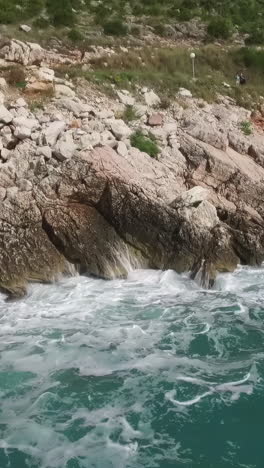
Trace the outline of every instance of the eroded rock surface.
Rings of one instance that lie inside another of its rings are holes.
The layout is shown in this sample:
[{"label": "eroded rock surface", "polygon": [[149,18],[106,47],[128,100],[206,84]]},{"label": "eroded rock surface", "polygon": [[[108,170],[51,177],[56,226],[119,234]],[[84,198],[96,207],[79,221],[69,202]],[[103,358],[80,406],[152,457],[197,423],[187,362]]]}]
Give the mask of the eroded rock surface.
[{"label": "eroded rock surface", "polygon": [[[102,106],[101,101],[67,96],[52,100],[45,108],[32,111],[23,98],[0,105],[0,288],[11,295],[20,296],[25,293],[28,281],[52,281],[62,274],[70,274],[73,268],[107,279],[126,275],[130,268],[174,269],[178,272],[189,271],[206,286],[212,284],[218,271],[231,271],[240,263],[255,265],[264,261],[264,149],[263,134],[256,128],[251,136],[244,136],[238,123],[250,117],[247,111],[236,107],[231,103],[203,106],[188,96],[186,109],[178,105],[166,112],[150,126],[158,100],[153,92],[147,90],[143,93],[147,106],[138,105],[140,112],[137,120],[128,125],[121,118],[115,118],[118,104],[114,101]],[[130,136],[136,129],[155,138],[160,152],[157,160],[131,146]],[[46,68],[45,75],[54,77]]]}]

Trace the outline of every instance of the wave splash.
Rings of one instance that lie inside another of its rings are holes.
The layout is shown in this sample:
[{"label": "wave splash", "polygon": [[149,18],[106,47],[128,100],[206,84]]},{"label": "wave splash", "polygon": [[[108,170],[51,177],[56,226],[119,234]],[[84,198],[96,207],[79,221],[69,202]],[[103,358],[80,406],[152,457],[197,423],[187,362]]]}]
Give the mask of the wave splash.
[{"label": "wave splash", "polygon": [[[251,413],[256,425],[261,424],[261,403],[263,398],[264,348],[263,320],[264,316],[264,269],[239,268],[234,274],[221,275],[212,291],[202,289],[186,275],[178,275],[172,271],[139,270],[130,272],[127,278],[107,282],[97,279],[76,276],[62,279],[59,283],[48,286],[32,284],[28,297],[16,303],[6,303],[0,295],[1,350],[0,371],[1,420],[0,431],[0,468],[85,468],[92,466],[100,468],[130,468],[182,466],[241,466],[257,466],[262,443],[254,430],[248,432],[248,421]],[[255,449],[248,451],[244,441]]]}]

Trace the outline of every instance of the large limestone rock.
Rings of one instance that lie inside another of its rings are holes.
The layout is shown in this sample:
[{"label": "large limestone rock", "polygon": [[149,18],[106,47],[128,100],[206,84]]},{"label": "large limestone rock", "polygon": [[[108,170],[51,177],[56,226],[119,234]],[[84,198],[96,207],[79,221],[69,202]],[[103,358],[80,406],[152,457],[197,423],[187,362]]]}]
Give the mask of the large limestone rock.
[{"label": "large limestone rock", "polygon": [[173,207],[188,207],[186,208],[198,206],[203,202],[206,201],[209,195],[209,190],[205,188],[200,186],[197,186],[183,193],[172,202],[171,205]]},{"label": "large limestone rock", "polygon": [[117,91],[117,94],[119,99],[121,103],[127,106],[134,106],[135,102],[135,98],[132,96],[126,91]]},{"label": "large limestone rock", "polygon": [[83,114],[89,113],[93,110],[91,106],[82,102],[77,98],[73,99],[69,98],[62,98],[58,103],[59,107],[66,109],[74,114],[75,117],[79,117]]},{"label": "large limestone rock", "polygon": [[228,144],[228,142],[227,135],[223,134],[209,126],[205,123],[206,124],[197,124],[188,128],[187,129],[188,134],[195,138],[196,139],[201,141],[221,150],[226,151]]},{"label": "large limestone rock", "polygon": [[144,98],[147,105],[147,106],[152,107],[158,106],[161,102],[161,101],[158,95],[152,90],[148,91],[147,90],[144,94]]},{"label": "large limestone rock", "polygon": [[14,135],[17,138],[21,140],[32,137],[31,136],[31,134],[33,130],[39,127],[39,122],[35,119],[20,117],[18,117],[13,119],[13,124],[15,128]]},{"label": "large limestone rock", "polygon": [[65,129],[67,124],[63,121],[53,121],[47,128],[44,132],[44,141],[47,145],[51,146],[55,145],[59,137]]},{"label": "large limestone rock", "polygon": [[72,157],[77,148],[76,144],[74,143],[73,138],[71,133],[67,132],[59,139],[53,151],[55,156],[61,161],[63,161]]},{"label": "large limestone rock", "polygon": [[7,110],[5,106],[0,104],[0,123],[9,124],[13,119],[13,115]]},{"label": "large limestone rock", "polygon": [[147,117],[140,122],[140,128],[147,136],[151,130],[161,149],[158,161],[132,147],[129,139],[131,131],[138,128],[139,122],[128,125],[114,118],[115,106],[101,110],[96,99],[89,105],[76,97],[53,100],[42,110],[35,111],[36,119],[24,102],[11,102],[9,110],[1,108],[6,121],[0,123],[0,289],[17,296],[25,292],[28,280],[50,281],[63,273],[69,273],[73,269],[106,278],[126,275],[130,268],[136,267],[165,269],[171,268],[179,272],[188,271],[205,286],[212,285],[218,271],[232,271],[238,263],[258,265],[264,260],[264,200],[263,133],[253,128],[253,133],[244,140],[238,138],[240,117],[237,108],[229,109],[229,103],[199,106],[195,99],[187,100],[189,109],[181,109],[180,105],[164,113],[164,123],[151,129],[147,124]]},{"label": "large limestone rock", "polygon": [[124,121],[119,119],[120,120],[113,120],[110,124],[111,131],[118,140],[122,140],[128,138],[131,134],[132,132],[130,128],[126,125]]},{"label": "large limestone rock", "polygon": [[43,60],[45,56],[45,52],[39,44],[32,43],[28,42],[24,42],[17,40],[13,39],[3,46],[0,50],[0,58],[7,60],[5,61],[15,62],[25,66],[35,64],[40,64],[42,60]]},{"label": "large limestone rock", "polygon": [[58,97],[68,97],[70,98],[75,97],[75,93],[70,87],[63,84],[56,84],[55,87],[55,96]]}]

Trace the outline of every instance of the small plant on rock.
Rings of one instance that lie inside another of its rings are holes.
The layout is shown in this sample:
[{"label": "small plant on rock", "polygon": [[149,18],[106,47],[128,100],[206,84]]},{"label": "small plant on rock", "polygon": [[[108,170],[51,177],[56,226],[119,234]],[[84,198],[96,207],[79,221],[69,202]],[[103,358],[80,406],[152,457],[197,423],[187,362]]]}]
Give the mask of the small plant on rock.
[{"label": "small plant on rock", "polygon": [[14,67],[10,68],[6,77],[7,82],[12,86],[15,86],[19,88],[25,88],[26,84],[26,78],[24,68],[17,66]]},{"label": "small plant on rock", "polygon": [[147,137],[139,130],[137,130],[137,131],[133,133],[130,139],[131,143],[132,146],[138,149],[142,152],[148,153],[147,154],[151,157],[157,159],[159,153],[159,149],[157,145],[156,140],[152,137]]},{"label": "small plant on rock", "polygon": [[252,129],[251,122],[247,121],[243,121],[242,123],[241,121],[240,127],[243,133],[248,136],[252,134]]},{"label": "small plant on rock", "polygon": [[131,122],[137,120],[137,118],[138,118],[135,110],[133,106],[129,105],[127,105],[125,110],[121,118],[126,122]]}]

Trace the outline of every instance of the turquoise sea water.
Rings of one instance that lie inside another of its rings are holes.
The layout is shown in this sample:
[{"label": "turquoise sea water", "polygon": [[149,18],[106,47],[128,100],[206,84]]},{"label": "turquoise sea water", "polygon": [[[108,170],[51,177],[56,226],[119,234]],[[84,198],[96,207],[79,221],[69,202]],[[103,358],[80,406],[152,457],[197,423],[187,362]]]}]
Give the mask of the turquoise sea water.
[{"label": "turquoise sea water", "polygon": [[31,286],[29,296],[19,302],[5,303],[4,297],[0,297],[0,468],[195,468],[264,467],[264,270],[241,268],[233,274],[220,276],[214,291],[205,291],[187,278],[171,272],[138,271],[131,274],[128,279],[109,282],[83,277],[74,277],[49,286],[37,285]]}]

